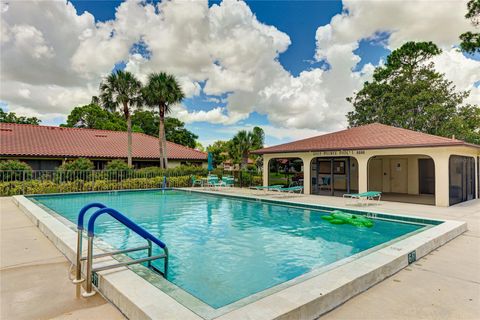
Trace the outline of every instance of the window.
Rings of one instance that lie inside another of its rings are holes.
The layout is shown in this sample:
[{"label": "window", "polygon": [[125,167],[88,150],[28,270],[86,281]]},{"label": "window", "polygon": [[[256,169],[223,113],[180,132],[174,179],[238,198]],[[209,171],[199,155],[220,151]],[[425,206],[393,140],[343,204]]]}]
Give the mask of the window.
[{"label": "window", "polygon": [[457,156],[450,156],[449,163],[449,187],[450,205],[470,200],[475,198],[475,160],[473,157]]}]

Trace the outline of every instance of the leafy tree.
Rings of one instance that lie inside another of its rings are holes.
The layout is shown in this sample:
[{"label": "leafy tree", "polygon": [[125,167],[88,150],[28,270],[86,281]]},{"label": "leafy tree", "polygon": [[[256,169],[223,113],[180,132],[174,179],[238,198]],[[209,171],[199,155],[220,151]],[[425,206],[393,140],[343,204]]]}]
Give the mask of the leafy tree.
[{"label": "leafy tree", "polygon": [[94,129],[98,129],[118,131],[126,131],[127,127],[125,121],[118,112],[110,112],[95,104],[83,105],[85,106],[76,107],[71,111],[67,118],[67,123],[59,126],[66,127],[72,127]]},{"label": "leafy tree", "polygon": [[195,144],[195,149],[201,151],[205,151],[205,147],[198,141],[196,141]]},{"label": "leafy tree", "polygon": [[432,42],[408,42],[388,56],[385,65],[375,68],[372,82],[366,82],[361,90],[352,97],[346,99],[354,105],[354,110],[346,115],[350,126],[356,126],[376,122],[432,134],[449,137],[454,135],[458,138],[473,142],[479,136],[480,122],[466,121],[478,114],[478,106],[462,105],[469,92],[457,92],[452,82],[447,80],[444,75],[435,71],[431,58],[442,51]]},{"label": "leafy tree", "polygon": [[185,123],[175,118],[169,117],[165,117],[165,128],[166,140],[180,144],[194,149],[197,145],[196,139],[198,139],[198,136],[188,130],[184,127]]},{"label": "leafy tree", "polygon": [[142,84],[131,72],[117,70],[116,72],[112,72],[100,85],[100,99],[102,102],[104,108],[111,111],[114,111],[118,108],[120,108],[127,123],[128,148],[127,152],[128,164],[130,167],[132,164],[132,132],[131,109],[132,107],[141,105],[141,96]]},{"label": "leafy tree", "polygon": [[229,154],[233,161],[236,163],[240,162],[242,170],[246,168],[248,164],[249,152],[255,148],[256,143],[258,143],[257,138],[254,133],[246,130],[241,130],[233,137],[229,146]]},{"label": "leafy tree", "polygon": [[146,105],[152,108],[158,108],[159,114],[159,138],[160,160],[160,168],[167,168],[166,140],[165,127],[165,115],[169,113],[173,105],[182,101],[185,96],[181,87],[174,76],[163,72],[159,73],[151,73],[148,78],[148,82],[146,86],[143,90],[143,98]]},{"label": "leafy tree", "polygon": [[264,131],[262,128],[255,126],[252,131],[253,139],[253,146],[252,150],[255,150],[263,148],[264,144],[265,136]]},{"label": "leafy tree", "polygon": [[57,168],[57,170],[62,171],[90,171],[94,169],[94,165],[92,161],[90,159],[84,158],[78,158],[78,159],[67,161]]},{"label": "leafy tree", "polygon": [[227,141],[223,141],[219,140],[217,141],[216,141],[212,144],[208,146],[206,150],[212,154],[213,162],[214,167],[216,167],[225,161],[227,157],[229,148],[229,142]]},{"label": "leafy tree", "polygon": [[0,108],[0,123],[7,123],[26,124],[39,125],[41,121],[41,120],[37,119],[39,118],[33,117],[18,116],[13,112],[4,112],[2,108]]},{"label": "leafy tree", "polygon": [[158,137],[159,116],[153,112],[148,110],[136,110],[132,116],[132,125],[137,127],[144,133],[148,135]]},{"label": "leafy tree", "polygon": [[[165,117],[164,123],[166,140],[192,148],[196,148],[196,140],[199,137],[184,127],[185,123],[176,118],[170,117]],[[132,124],[139,127],[143,132],[149,135],[158,137],[159,129],[158,131],[160,118],[158,114],[153,111],[136,110],[132,116]]]},{"label": "leafy tree", "polygon": [[15,160],[7,160],[5,161],[0,161],[0,178],[2,181],[23,180],[23,178],[27,179],[31,178],[32,174],[32,168],[26,163],[21,161]]},{"label": "leafy tree", "polygon": [[130,169],[130,168],[126,162],[122,160],[118,159],[116,159],[108,162],[105,167],[105,170],[110,171],[126,171]]},{"label": "leafy tree", "polygon": [[[460,48],[464,51],[473,54],[480,53],[480,33],[468,32],[463,33],[459,36],[461,41]],[[467,4],[467,13],[465,17],[470,20],[473,26],[478,27],[480,26],[480,0],[470,0]]]}]

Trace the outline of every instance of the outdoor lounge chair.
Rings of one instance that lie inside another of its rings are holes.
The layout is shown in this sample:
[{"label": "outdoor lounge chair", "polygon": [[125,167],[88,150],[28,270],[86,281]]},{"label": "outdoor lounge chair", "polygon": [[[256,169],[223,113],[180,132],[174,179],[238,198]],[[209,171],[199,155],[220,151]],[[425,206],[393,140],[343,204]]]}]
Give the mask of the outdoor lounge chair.
[{"label": "outdoor lounge chair", "polygon": [[216,186],[220,183],[219,180],[218,176],[214,175],[211,175],[207,176],[207,186],[211,187],[215,187]]},{"label": "outdoor lounge chair", "polygon": [[198,186],[202,187],[200,186],[203,186],[203,183],[201,179],[197,179],[196,177],[192,175],[192,187]]},{"label": "outdoor lounge chair", "polygon": [[224,176],[223,178],[222,176],[222,181],[220,182],[223,182],[226,187],[233,187],[234,185],[234,178],[230,176]]},{"label": "outdoor lounge chair", "polygon": [[269,186],[254,186],[250,187],[251,189],[260,190],[275,190],[283,187],[283,185],[273,185]]},{"label": "outdoor lounge chair", "polygon": [[377,198],[377,202],[380,202],[382,192],[376,191],[369,191],[361,193],[344,194],[343,197],[346,198],[357,199],[358,203],[363,204],[362,203],[366,204],[368,200],[375,200],[375,198]]},{"label": "outdoor lounge chair", "polygon": [[304,188],[303,186],[295,186],[291,187],[281,188],[274,189],[275,191],[287,193],[302,193]]}]

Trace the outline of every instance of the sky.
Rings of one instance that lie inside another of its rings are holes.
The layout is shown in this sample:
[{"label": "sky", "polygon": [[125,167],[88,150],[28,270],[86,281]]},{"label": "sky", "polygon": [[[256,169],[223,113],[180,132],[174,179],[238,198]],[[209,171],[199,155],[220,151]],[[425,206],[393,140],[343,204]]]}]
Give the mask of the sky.
[{"label": "sky", "polygon": [[374,68],[382,64],[388,54],[407,41],[433,41],[444,51],[434,59],[435,66],[459,89],[472,91],[466,102],[480,104],[480,58],[464,55],[457,48],[460,34],[474,28],[465,18],[466,0],[404,0],[286,1],[206,1],[201,0],[143,1],[0,1],[0,43],[0,107],[21,115],[38,116],[44,125],[57,125],[63,122],[73,107],[88,104],[92,95],[97,95],[99,84],[106,75],[117,69],[124,69],[132,72],[144,82],[149,72],[165,71],[176,75],[188,98],[172,109],[172,115],[185,122],[187,128],[199,136],[200,141],[205,147],[216,140],[228,140],[239,130],[260,126],[266,131],[266,145],[273,145],[347,128],[346,115],[353,108],[346,100],[362,87],[363,83],[371,79]]}]

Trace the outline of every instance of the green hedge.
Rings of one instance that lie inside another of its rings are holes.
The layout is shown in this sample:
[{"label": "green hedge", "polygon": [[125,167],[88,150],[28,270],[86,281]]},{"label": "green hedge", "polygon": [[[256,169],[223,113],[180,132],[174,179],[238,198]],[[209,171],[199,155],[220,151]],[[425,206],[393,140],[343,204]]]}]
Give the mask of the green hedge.
[{"label": "green hedge", "polygon": [[[38,180],[2,182],[0,182],[0,196],[9,196],[21,194],[39,194],[58,193],[71,192],[94,191],[122,190],[125,189],[141,189],[158,188],[162,187],[163,180],[163,176],[148,178],[131,178],[120,181],[110,180],[102,180],[90,181],[78,180],[61,182],[57,182],[49,180],[42,181]],[[171,177],[167,178],[167,187],[187,187],[191,185],[191,175]]]}]

